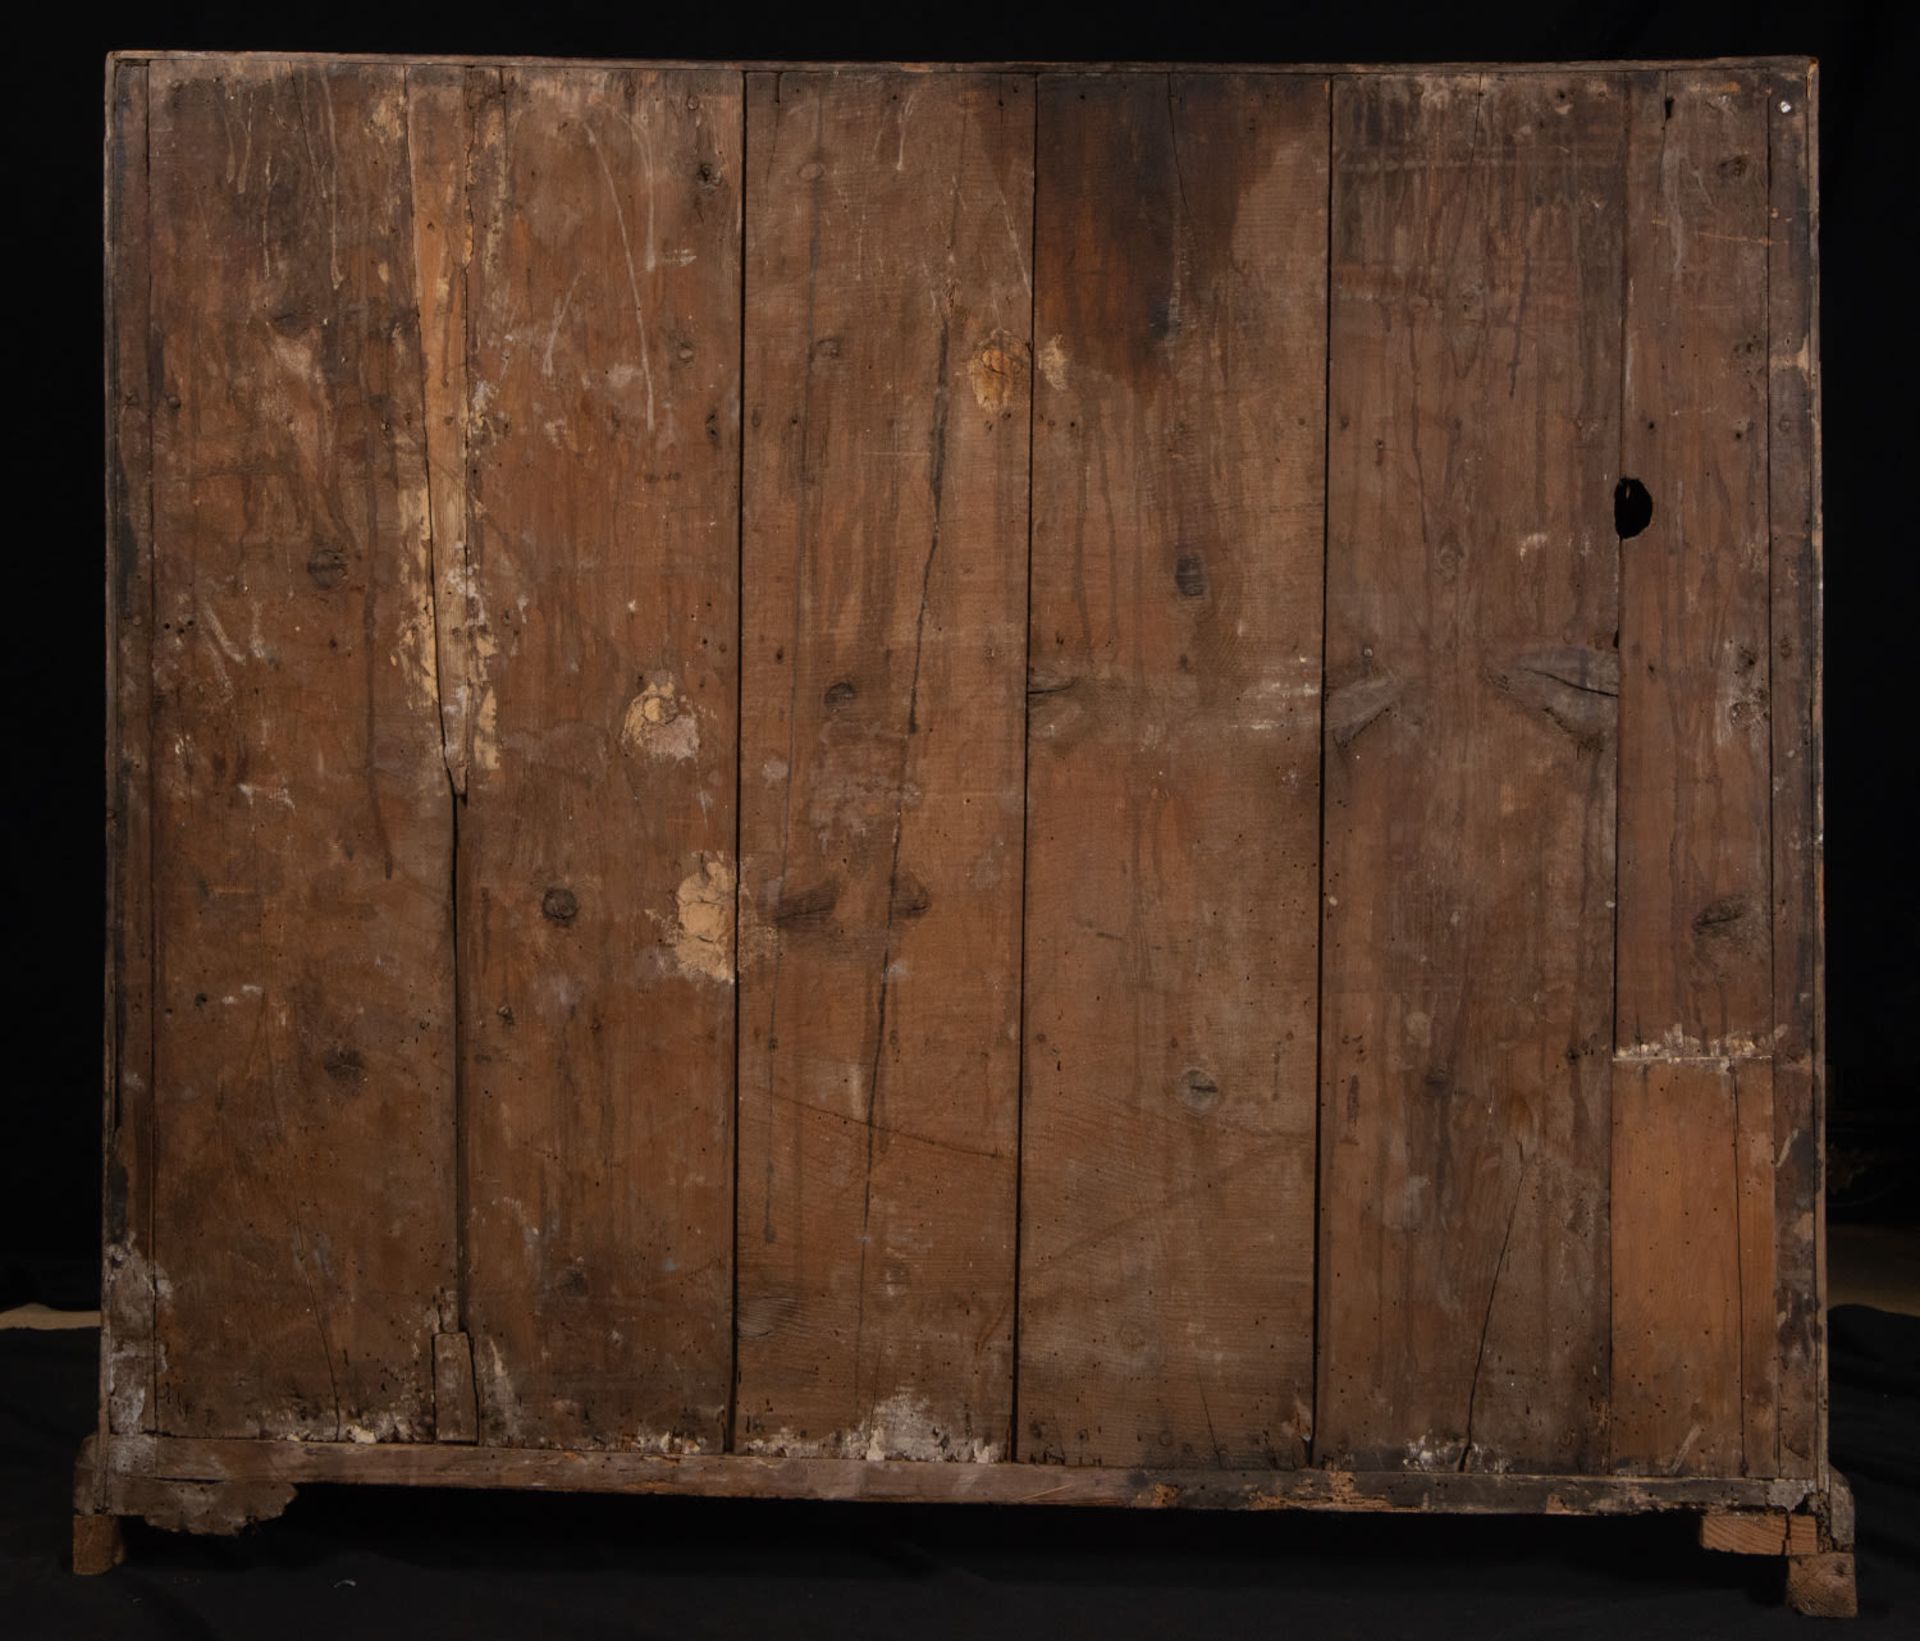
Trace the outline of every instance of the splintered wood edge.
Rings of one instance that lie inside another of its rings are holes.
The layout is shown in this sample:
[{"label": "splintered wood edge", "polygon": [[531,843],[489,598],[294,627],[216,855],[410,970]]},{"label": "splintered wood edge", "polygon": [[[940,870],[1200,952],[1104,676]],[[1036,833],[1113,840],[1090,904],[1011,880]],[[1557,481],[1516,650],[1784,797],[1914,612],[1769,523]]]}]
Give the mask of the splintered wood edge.
[{"label": "splintered wood edge", "polygon": [[133,1436],[112,1438],[106,1463],[110,1509],[140,1515],[152,1487],[213,1484],[270,1492],[310,1483],[358,1483],[693,1496],[1202,1509],[1499,1514],[1614,1515],[1676,1510],[1799,1511],[1813,1494],[1808,1479],[1679,1477],[1547,1476],[1457,1472],[1227,1471],[768,1457],[722,1454],[669,1456],[624,1452]]},{"label": "splintered wood edge", "polygon": [[1816,60],[1806,56],[1719,57],[1691,59],[1615,59],[1489,62],[1479,61],[1300,63],[1244,62],[986,60],[977,61],[631,58],[543,56],[176,50],[126,48],[108,53],[109,64],[167,61],[257,62],[510,68],[514,67],[765,72],[1020,74],[1103,75],[1135,73],[1301,74],[1562,74],[1716,69],[1806,72]]}]

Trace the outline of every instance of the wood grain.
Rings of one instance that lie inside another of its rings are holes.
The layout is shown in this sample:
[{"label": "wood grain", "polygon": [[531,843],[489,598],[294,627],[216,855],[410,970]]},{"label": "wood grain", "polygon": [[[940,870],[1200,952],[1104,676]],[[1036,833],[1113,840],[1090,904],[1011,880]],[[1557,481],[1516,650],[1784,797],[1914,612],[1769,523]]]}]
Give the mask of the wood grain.
[{"label": "wood grain", "polygon": [[1011,1407],[1030,295],[1033,90],[1022,76],[749,75],[742,785],[742,907],[737,1446],[742,1452],[986,1460],[1006,1455]]},{"label": "wood grain", "polygon": [[[1755,1243],[1771,1253],[1771,1240],[1742,1235],[1756,1202],[1748,1156],[1748,1129],[1771,1119],[1771,1067],[1768,1063],[1657,1059],[1618,1062],[1615,1069],[1612,1174],[1611,1468],[1620,1473],[1731,1475],[1743,1473],[1750,1416],[1746,1403],[1746,1364],[1770,1371],[1774,1361],[1771,1329],[1761,1329],[1758,1355],[1743,1309],[1772,1290],[1770,1257],[1764,1288],[1751,1267]],[[1758,1200],[1771,1210],[1771,1178]]]},{"label": "wood grain", "polygon": [[1622,1050],[1704,1055],[1768,1053],[1772,1021],[1769,856],[1767,437],[1767,131],[1758,74],[1719,69],[1633,76],[1630,95],[1626,331],[1620,466],[1647,486],[1654,509],[1646,531],[1622,544],[1617,1041]]},{"label": "wood grain", "polygon": [[109,1433],[152,1430],[156,1409],[153,1339],[156,1297],[151,1267],[153,1182],[153,965],[151,720],[153,697],[152,421],[148,167],[148,70],[144,65],[115,64],[109,78],[105,273],[107,616],[107,910],[101,1383],[102,1416]]},{"label": "wood grain", "polygon": [[[1671,1070],[1638,1074],[1630,1107],[1615,1113],[1613,1466],[1771,1473],[1778,1467],[1774,1078],[1764,1057],[1774,1049],[1768,498],[1768,147],[1765,78],[1749,71],[1640,74],[1630,78],[1627,186],[1630,217],[1621,469],[1644,483],[1654,506],[1646,532],[1623,542],[1617,1044],[1624,1056],[1673,1058]],[[1720,1303],[1720,1275],[1732,1269],[1735,1306]],[[1659,1159],[1651,1135],[1664,1135],[1681,1149]]]},{"label": "wood grain", "polygon": [[724,1445],[731,1339],[734,807],[737,747],[740,79],[724,72],[528,70],[507,71],[474,90],[464,403],[458,373],[429,378],[429,403],[466,429],[465,542],[435,532],[442,593],[465,599],[469,746],[459,840],[459,958],[467,1180],[467,1327],[473,1340],[482,1441],[712,1451]]},{"label": "wood grain", "polygon": [[[1826,1469],[1821,1254],[1823,1054],[1815,74],[1804,60],[1412,71],[733,67],[142,54],[109,59],[106,142],[107,902],[102,1407],[77,1483],[88,1561],[105,1562],[115,1514],[231,1531],[313,1480],[1193,1509],[1708,1510],[1703,1543],[1795,1558],[1808,1605],[1850,1602],[1848,1495]],[[1646,528],[1615,533],[1616,482],[1651,496]]]},{"label": "wood grain", "polygon": [[1792,1610],[1809,1617],[1847,1618],[1858,1615],[1855,1556],[1850,1552],[1826,1552],[1812,1555],[1789,1557],[1787,1562],[1786,1601]]},{"label": "wood grain", "polygon": [[1620,378],[1623,118],[1620,82],[1606,75],[1366,76],[1335,85],[1321,1114],[1319,1460],[1368,1467],[1588,1471],[1604,1459],[1607,1317],[1607,1191],[1618,614],[1612,507]]},{"label": "wood grain", "polygon": [[1450,1472],[1160,1468],[1025,1463],[945,1464],[911,1461],[488,1448],[425,1444],[215,1441],[137,1436],[114,1438],[105,1451],[109,1506],[132,1515],[171,1486],[233,1485],[240,1506],[276,1487],[355,1481],[399,1486],[494,1487],[601,1493],[1142,1509],[1500,1514],[1617,1515],[1679,1510],[1804,1510],[1811,1496],[1808,1482],[1742,1478],[1561,1476]]},{"label": "wood grain", "polygon": [[158,1299],[159,1428],[177,1433],[403,1440],[432,1434],[432,1343],[453,1279],[451,818],[437,717],[418,338],[412,314],[404,82],[394,67],[289,67],[256,61],[156,64],[150,71],[154,332],[154,895],[157,938],[153,1273]]},{"label": "wood grain", "polygon": [[1763,1512],[1709,1512],[1700,1518],[1700,1543],[1702,1548],[1728,1553],[1748,1555],[1808,1555],[1820,1552],[1819,1521],[1811,1515],[1771,1511]]},{"label": "wood grain", "polygon": [[1817,1409],[1822,1318],[1817,1252],[1822,1159],[1815,1087],[1825,1064],[1821,1029],[1820,740],[1818,705],[1820,582],[1815,394],[1817,298],[1812,137],[1817,125],[1812,70],[1773,74],[1764,93],[1769,133],[1768,507],[1770,538],[1773,1014],[1776,1064],[1773,1148],[1777,1158],[1779,1381],[1778,1464],[1782,1475],[1812,1475],[1820,1447]]},{"label": "wood grain", "polygon": [[1040,81],[1036,387],[1020,1370],[1021,1456],[1077,1464],[1244,1467],[1301,1463],[1311,1430],[1314,1067],[1324,393],[1327,86],[1316,79],[1119,75]]}]

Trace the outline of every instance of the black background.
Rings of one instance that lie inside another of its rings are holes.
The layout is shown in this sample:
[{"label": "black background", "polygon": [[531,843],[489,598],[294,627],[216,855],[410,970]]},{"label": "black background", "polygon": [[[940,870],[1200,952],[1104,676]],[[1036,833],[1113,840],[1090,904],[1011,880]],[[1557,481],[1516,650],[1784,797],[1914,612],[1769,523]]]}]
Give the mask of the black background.
[{"label": "black background", "polygon": [[5,565],[5,905],[14,963],[0,1000],[0,1300],[92,1305],[96,1289],[103,846],[103,683],[99,258],[103,57],[110,48],[295,49],[632,57],[1266,61],[1492,61],[1812,53],[1821,60],[1821,248],[1826,550],[1829,1035],[1834,1202],[1839,1213],[1909,1220],[1920,1031],[1920,870],[1916,868],[1915,624],[1920,608],[1913,513],[1915,288],[1911,255],[1916,57],[1903,6],[1834,3],[1415,5],[1346,0],[1332,4],[1065,9],[963,5],[787,7],[766,16],[732,5],[474,4],[439,8],[155,4],[39,7],[11,50],[8,101],[15,120],[5,203],[14,283],[5,359],[15,424]]}]

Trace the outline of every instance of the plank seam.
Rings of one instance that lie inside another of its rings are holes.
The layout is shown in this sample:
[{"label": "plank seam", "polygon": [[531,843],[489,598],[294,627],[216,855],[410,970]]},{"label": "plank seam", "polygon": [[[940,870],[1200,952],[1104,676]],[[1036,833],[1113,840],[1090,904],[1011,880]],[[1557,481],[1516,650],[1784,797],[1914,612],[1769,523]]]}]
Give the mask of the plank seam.
[{"label": "plank seam", "polygon": [[1310,1425],[1302,1444],[1309,1467],[1319,1462],[1321,1350],[1324,1342],[1322,1307],[1330,1290],[1323,1267],[1323,1174],[1325,1085],[1326,817],[1327,813],[1326,756],[1327,645],[1331,539],[1331,472],[1334,220],[1335,192],[1335,98],[1343,76],[1327,76],[1327,168],[1323,270],[1322,538],[1319,680],[1316,701],[1319,705],[1316,879],[1316,987],[1315,1002],[1313,1248],[1315,1295],[1308,1319],[1311,1330],[1309,1385]]},{"label": "plank seam", "polygon": [[1028,923],[1031,802],[1031,701],[1033,614],[1034,442],[1037,396],[1033,363],[1038,356],[1037,291],[1040,274],[1038,247],[1040,75],[1029,76],[1032,99],[1030,226],[1027,254],[1029,269],[1027,480],[1024,651],[1021,683],[1022,719],[1021,819],[1022,841],[1019,931],[1016,984],[1018,1051],[1016,1066],[1013,1274],[1010,1338],[1009,1433],[1006,1451],[1010,1462],[1020,1462],[1019,1412],[1024,1155],[1024,1121],[1027,1051],[1027,927]]},{"label": "plank seam", "polygon": [[745,451],[748,412],[745,402],[748,248],[747,192],[749,123],[748,77],[744,70],[738,75],[740,100],[739,221],[739,313],[737,331],[736,418],[736,567],[734,868],[733,966],[733,1084],[730,1116],[732,1165],[728,1392],[721,1451],[734,1453],[739,1395],[739,1297],[740,1241],[739,1233],[743,1043],[740,934],[745,895],[745,874],[743,869],[745,612]]},{"label": "plank seam", "polygon": [[143,412],[148,426],[145,466],[147,491],[146,587],[149,678],[142,683],[150,698],[146,718],[147,849],[146,854],[148,939],[147,944],[148,987],[145,1121],[146,1131],[145,1161],[149,1177],[142,1195],[149,1315],[146,1370],[148,1384],[147,1419],[156,1431],[160,1422],[160,1355],[157,1282],[156,1213],[159,1135],[157,1112],[157,1039],[159,1008],[159,936],[158,897],[153,888],[157,875],[158,822],[156,744],[156,714],[152,709],[152,645],[157,607],[158,544],[153,505],[154,473],[154,407],[160,382],[159,364],[163,356],[156,319],[153,241],[154,203],[152,153],[152,77],[149,69],[142,107],[142,156],[146,244],[142,249],[147,290],[145,312],[147,361]]},{"label": "plank seam", "polygon": [[[1767,674],[1768,733],[1766,739],[1768,844],[1766,852],[1768,927],[1768,994],[1774,1046],[1783,1040],[1779,988],[1780,951],[1779,886],[1776,868],[1779,791],[1772,720],[1779,707],[1773,683],[1779,636],[1776,605],[1774,479],[1775,435],[1773,381],[1774,326],[1773,291],[1774,110],[1776,87],[1770,76],[1761,82],[1766,174],[1761,199],[1762,237],[1767,246],[1762,300],[1766,334],[1764,392],[1766,434],[1762,482],[1765,499]],[[1742,1131],[1736,1076],[1735,1139],[1736,1242],[1741,1254],[1741,1294],[1742,1457],[1746,1473],[1753,1473],[1754,1455],[1747,1451],[1745,1276],[1746,1239],[1739,1213],[1745,1196],[1740,1148]],[[1774,1451],[1769,1469],[1774,1475],[1780,1471],[1780,1376],[1776,1373]],[[1777,1294],[1779,1226],[1774,1227],[1775,1290]],[[1777,1144],[1769,1131],[1769,1154],[1777,1156]],[[1778,1161],[1770,1181],[1777,1191]]]},{"label": "plank seam", "polygon": [[[1623,794],[1626,774],[1626,695],[1624,684],[1614,712],[1614,752],[1610,998],[1607,1026],[1611,1051],[1607,1066],[1604,1159],[1606,1228],[1598,1252],[1604,1250],[1606,1269],[1600,1292],[1607,1316],[1600,1337],[1606,1355],[1599,1441],[1610,1457],[1614,1454],[1616,1305],[1614,1292],[1619,1234],[1615,1180],[1618,1143],[1616,1093],[1623,1053],[1620,988]],[[1619,364],[1616,409],[1615,486],[1625,477],[1631,340],[1631,266],[1635,85],[1633,76],[1621,77],[1621,133],[1619,155],[1620,254],[1619,306],[1617,315]],[[1615,655],[1624,677],[1626,606],[1626,550],[1616,526],[1614,565]]]}]

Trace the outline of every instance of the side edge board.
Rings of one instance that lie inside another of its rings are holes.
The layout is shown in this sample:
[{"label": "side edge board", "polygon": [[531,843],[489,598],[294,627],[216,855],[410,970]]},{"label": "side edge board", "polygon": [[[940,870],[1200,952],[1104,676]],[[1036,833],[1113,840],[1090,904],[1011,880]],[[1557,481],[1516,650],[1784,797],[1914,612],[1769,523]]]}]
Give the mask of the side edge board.
[{"label": "side edge board", "polygon": [[105,1467],[109,1510],[134,1502],[150,1478],[190,1483],[283,1484],[356,1483],[722,1497],[798,1498],[839,1501],[1024,1503],[1108,1507],[1496,1514],[1612,1515],[1702,1508],[1796,1510],[1815,1496],[1811,1481],[1750,1478],[1562,1476],[1468,1473],[1156,1469],[715,1455],[663,1456],[640,1453],[129,1436],[110,1439]]}]

